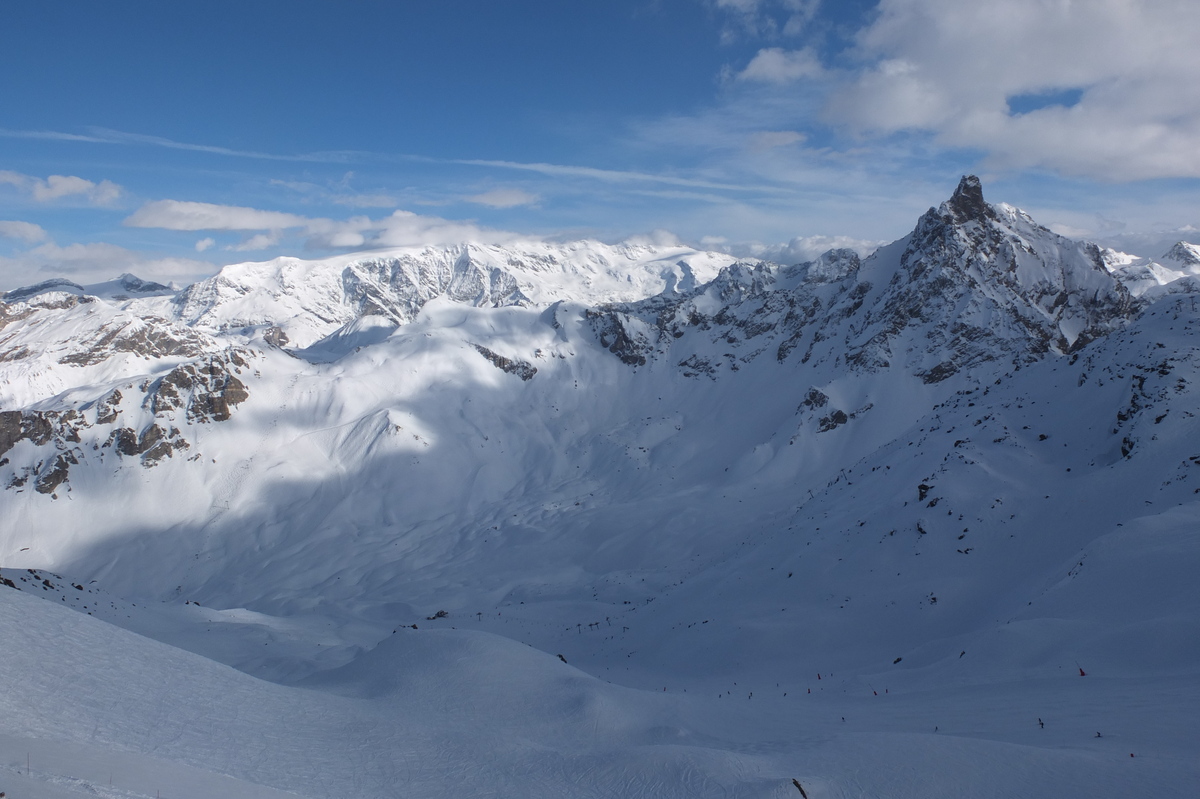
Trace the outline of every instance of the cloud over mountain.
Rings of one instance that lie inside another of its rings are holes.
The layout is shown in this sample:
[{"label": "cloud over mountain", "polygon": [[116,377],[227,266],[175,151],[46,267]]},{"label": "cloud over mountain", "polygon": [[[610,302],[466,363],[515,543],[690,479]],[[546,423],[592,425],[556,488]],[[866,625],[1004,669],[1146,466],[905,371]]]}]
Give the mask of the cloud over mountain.
[{"label": "cloud over mountain", "polygon": [[862,134],[886,135],[903,131],[932,133],[941,146],[980,149],[997,169],[1043,169],[1104,180],[1124,180],[1200,175],[1200,98],[1193,89],[1200,77],[1200,54],[1193,37],[1200,24],[1200,5],[1176,0],[1098,0],[1086,3],[1052,3],[1024,0],[989,5],[940,0],[882,0],[876,20],[858,33],[855,52],[862,65],[828,98],[827,119]]}]

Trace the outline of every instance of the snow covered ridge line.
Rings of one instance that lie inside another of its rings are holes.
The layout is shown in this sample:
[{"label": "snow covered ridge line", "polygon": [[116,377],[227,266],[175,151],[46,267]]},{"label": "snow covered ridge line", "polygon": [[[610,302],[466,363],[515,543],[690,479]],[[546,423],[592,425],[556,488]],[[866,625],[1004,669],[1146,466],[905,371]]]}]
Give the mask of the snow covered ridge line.
[{"label": "snow covered ridge line", "polygon": [[562,299],[591,304],[608,301],[638,299],[663,291],[689,290],[735,260],[732,256],[680,247],[654,247],[646,245],[606,245],[590,240],[561,245],[538,242],[507,246],[468,244],[451,247],[412,248],[371,256],[355,255],[310,262],[289,258],[224,267],[216,276],[183,289],[175,298],[173,313],[181,323],[220,333],[274,326],[280,329],[283,341],[301,349],[366,316],[380,316],[397,325],[411,322],[425,304],[436,297],[483,308],[543,305]]},{"label": "snow covered ridge line", "polygon": [[0,301],[0,362],[51,360],[61,365],[92,366],[121,353],[150,360],[172,357],[194,357],[223,346],[204,333],[187,328],[152,313],[121,309],[90,295],[56,291],[34,295],[23,301],[7,304]]}]

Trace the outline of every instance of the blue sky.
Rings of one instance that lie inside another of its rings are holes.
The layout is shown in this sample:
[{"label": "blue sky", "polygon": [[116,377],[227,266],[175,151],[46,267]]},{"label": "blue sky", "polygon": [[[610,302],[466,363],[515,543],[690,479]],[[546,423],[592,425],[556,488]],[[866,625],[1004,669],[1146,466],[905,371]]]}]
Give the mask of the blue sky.
[{"label": "blue sky", "polygon": [[903,236],[923,210],[945,198],[965,171],[983,175],[987,197],[1019,205],[1062,232],[1107,240],[1156,240],[1200,224],[1200,52],[1200,4],[1178,0],[1013,0],[989,5],[943,0],[558,0],[386,2],[44,2],[7,3],[0,46],[0,289],[60,275],[88,282],[126,272],[184,282],[232,262],[290,254],[310,257],[372,247],[528,236],[617,240],[640,234],[750,252],[758,245],[791,245],[781,256],[800,259],[833,244],[869,245]]}]

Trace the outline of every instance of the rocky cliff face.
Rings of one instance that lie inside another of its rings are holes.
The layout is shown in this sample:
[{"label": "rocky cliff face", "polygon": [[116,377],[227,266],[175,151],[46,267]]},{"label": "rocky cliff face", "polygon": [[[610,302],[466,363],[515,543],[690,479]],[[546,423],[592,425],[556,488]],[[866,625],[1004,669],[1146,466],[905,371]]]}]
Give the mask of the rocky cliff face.
[{"label": "rocky cliff face", "polygon": [[226,420],[249,393],[239,374],[246,370],[255,353],[227,346],[205,334],[152,314],[143,314],[94,296],[54,290],[29,293],[24,301],[0,304],[0,408],[0,463],[4,487],[19,492],[31,486],[38,492],[56,497],[69,483],[73,468],[97,467],[110,453],[148,467],[191,447],[183,431],[190,425]]},{"label": "rocky cliff face", "polygon": [[250,397],[245,383],[239,378],[255,355],[245,350],[230,350],[178,365],[159,378],[146,377],[114,387],[94,399],[60,410],[38,408],[0,412],[0,467],[8,467],[4,488],[22,491],[29,483],[40,493],[57,497],[57,490],[68,483],[72,467],[98,467],[110,452],[148,468],[193,446],[184,432],[189,426],[229,420],[236,407]]},{"label": "rocky cliff face", "polygon": [[[923,215],[911,235],[886,247],[861,262],[852,251],[832,251],[813,262],[791,267],[737,264],[726,269],[711,283],[681,297],[656,297],[637,303],[605,306],[590,315],[601,345],[634,366],[689,349],[689,334],[739,352],[716,355],[727,364],[770,353],[780,361],[836,362],[852,372],[899,367],[933,383],[988,361],[1018,362],[1050,353],[1067,354],[1128,323],[1140,309],[1133,297],[1106,269],[1099,248],[1055,235],[1014,207],[985,203],[978,178],[966,177],[949,201]],[[690,375],[715,374],[712,357],[690,352],[676,363]]]}]

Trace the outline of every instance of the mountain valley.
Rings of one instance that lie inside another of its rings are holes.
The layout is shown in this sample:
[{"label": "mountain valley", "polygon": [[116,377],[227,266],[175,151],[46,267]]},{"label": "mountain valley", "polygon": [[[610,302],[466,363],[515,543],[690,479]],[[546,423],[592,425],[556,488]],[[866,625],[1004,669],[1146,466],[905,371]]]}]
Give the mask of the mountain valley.
[{"label": "mountain valley", "polygon": [[782,265],[675,246],[586,242],[462,246],[241,264],[180,290],[126,276],[96,288],[55,281],[9,292],[0,301],[0,574],[4,640],[0,784],[14,796],[493,796],[790,796],[829,797],[1186,796],[1200,780],[1200,590],[1200,349],[1196,244],[1143,258],[1058,236],[1012,205],[986,203],[979,179],[965,176],[950,199],[922,215],[911,234],[868,255],[840,248],[804,264]]}]

